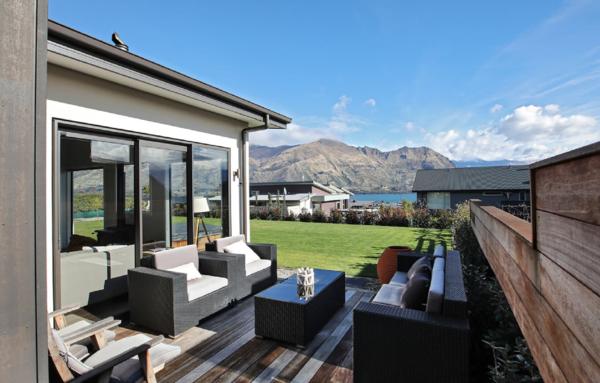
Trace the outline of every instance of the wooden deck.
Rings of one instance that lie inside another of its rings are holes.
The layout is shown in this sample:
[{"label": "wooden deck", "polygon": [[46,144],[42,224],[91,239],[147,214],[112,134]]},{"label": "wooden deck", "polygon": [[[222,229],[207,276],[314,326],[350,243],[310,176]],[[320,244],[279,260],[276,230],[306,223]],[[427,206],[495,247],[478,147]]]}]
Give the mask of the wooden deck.
[{"label": "wooden deck", "polygon": [[[174,339],[165,339],[166,342],[179,345],[182,349],[182,354],[156,375],[160,382],[272,382],[351,382],[353,377],[352,366],[352,310],[361,301],[369,300],[374,295],[370,291],[355,289],[347,289],[345,306],[340,309],[316,337],[304,348],[256,337],[254,333],[254,297],[243,300],[234,307],[224,310]],[[126,325],[117,329],[117,339],[143,331]]]}]

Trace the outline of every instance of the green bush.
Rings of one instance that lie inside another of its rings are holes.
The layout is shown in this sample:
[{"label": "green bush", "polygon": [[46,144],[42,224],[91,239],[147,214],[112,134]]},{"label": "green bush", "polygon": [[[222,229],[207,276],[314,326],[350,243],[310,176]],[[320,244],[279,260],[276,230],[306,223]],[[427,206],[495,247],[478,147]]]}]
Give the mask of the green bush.
[{"label": "green bush", "polygon": [[296,221],[296,217],[294,213],[293,212],[289,212],[284,218],[285,221]]},{"label": "green bush", "polygon": [[451,229],[452,225],[452,210],[440,209],[438,210],[434,210],[430,212],[431,219],[430,220],[430,227],[438,229]]},{"label": "green bush", "polygon": [[470,380],[475,382],[490,381],[498,383],[519,382],[541,382],[541,378],[504,294],[479,245],[471,226],[469,204],[466,202],[459,205],[452,215],[452,227],[454,246],[461,253],[465,286],[467,294],[471,332]]},{"label": "green bush", "polygon": [[378,225],[389,226],[409,226],[409,220],[407,215],[404,209],[396,207],[382,205],[379,210],[379,216],[376,222]]},{"label": "green bush", "polygon": [[343,223],[343,216],[340,210],[335,209],[331,211],[329,217],[329,222],[334,223]]},{"label": "green bush", "polygon": [[414,208],[412,215],[412,226],[420,228],[431,228],[431,215],[429,210],[424,207],[418,206]]},{"label": "green bush", "polygon": [[303,212],[298,215],[298,219],[302,222],[312,222],[312,216],[310,212]]},{"label": "green bush", "polygon": [[361,219],[357,211],[353,210],[349,210],[346,216],[346,223],[349,224],[362,224]]},{"label": "green bush", "polygon": [[362,215],[362,224],[367,225],[373,225],[377,223],[377,214],[370,211],[364,211]]},{"label": "green bush", "polygon": [[327,222],[327,217],[323,211],[319,209],[315,209],[312,214],[312,218],[313,222],[319,222],[324,223],[322,222]]}]

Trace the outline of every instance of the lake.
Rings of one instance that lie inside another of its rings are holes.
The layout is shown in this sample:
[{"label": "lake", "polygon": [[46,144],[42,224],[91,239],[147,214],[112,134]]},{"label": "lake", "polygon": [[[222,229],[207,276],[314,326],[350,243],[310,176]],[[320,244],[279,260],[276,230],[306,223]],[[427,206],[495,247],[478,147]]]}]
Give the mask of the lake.
[{"label": "lake", "polygon": [[351,200],[362,201],[382,201],[388,203],[397,203],[403,200],[407,200],[411,202],[416,202],[416,193],[366,193],[364,194],[356,194],[350,198]]}]

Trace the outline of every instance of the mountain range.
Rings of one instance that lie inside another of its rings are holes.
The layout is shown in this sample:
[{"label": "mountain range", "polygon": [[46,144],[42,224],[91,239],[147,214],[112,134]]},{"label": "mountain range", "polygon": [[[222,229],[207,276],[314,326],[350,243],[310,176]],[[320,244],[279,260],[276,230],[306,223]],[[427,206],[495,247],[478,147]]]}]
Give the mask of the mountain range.
[{"label": "mountain range", "polygon": [[252,182],[292,181],[311,180],[322,183],[331,183],[348,188],[355,192],[410,192],[417,169],[455,168],[454,163],[441,154],[427,147],[403,147],[389,152],[370,147],[355,147],[342,142],[328,139],[322,139],[317,141],[300,145],[272,147],[253,145],[250,150],[250,177]]}]

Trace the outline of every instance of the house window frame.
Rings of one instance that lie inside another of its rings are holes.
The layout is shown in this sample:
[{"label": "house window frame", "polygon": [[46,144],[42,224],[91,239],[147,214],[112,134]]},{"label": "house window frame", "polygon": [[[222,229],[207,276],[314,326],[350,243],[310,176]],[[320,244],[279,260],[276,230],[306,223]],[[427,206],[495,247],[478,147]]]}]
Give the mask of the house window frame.
[{"label": "house window frame", "polygon": [[[193,217],[193,148],[197,146],[227,151],[227,169],[229,187],[227,193],[228,209],[229,215],[227,232],[232,233],[232,186],[233,181],[232,166],[232,149],[228,147],[172,138],[111,127],[54,117],[51,121],[52,130],[51,155],[51,188],[52,194],[51,203],[52,243],[51,250],[52,254],[53,300],[54,309],[59,308],[61,304],[60,269],[60,213],[60,144],[61,132],[68,132],[72,134],[90,137],[105,137],[108,141],[112,138],[117,141],[130,140],[134,142],[134,154],[135,174],[134,180],[135,252],[135,267],[139,267],[143,252],[142,223],[142,212],[140,208],[141,184],[140,148],[143,142],[151,142],[157,145],[167,145],[185,146],[188,154],[186,161],[186,190],[191,191],[187,193],[187,205],[188,217]],[[188,219],[187,226],[187,232],[188,244],[193,244],[193,219]]]}]

